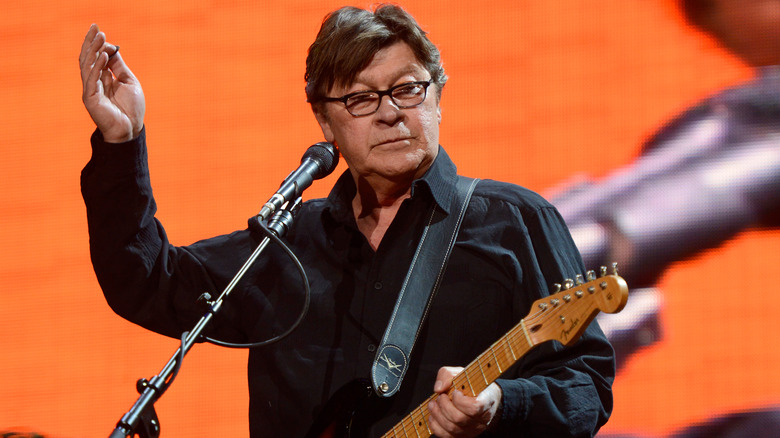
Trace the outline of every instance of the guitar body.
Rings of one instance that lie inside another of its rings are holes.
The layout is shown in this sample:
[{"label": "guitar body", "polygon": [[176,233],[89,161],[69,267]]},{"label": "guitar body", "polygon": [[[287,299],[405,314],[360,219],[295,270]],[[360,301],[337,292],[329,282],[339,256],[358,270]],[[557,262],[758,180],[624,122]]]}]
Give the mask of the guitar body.
[{"label": "guitar body", "polygon": [[[449,394],[457,388],[467,395],[476,396],[529,351],[541,343],[554,340],[566,345],[575,342],[582,334],[598,312],[616,313],[623,309],[628,300],[628,288],[624,280],[618,276],[613,266],[613,275],[606,275],[606,268],[602,267],[600,279],[591,270],[588,274],[588,283],[583,283],[580,276],[577,282],[567,279],[561,291],[561,285],[557,285],[556,292],[533,303],[530,313],[506,334],[455,376]],[[305,438],[363,438],[367,436],[371,426],[377,421],[384,418],[389,409],[390,400],[376,396],[369,379],[354,381],[338,390],[325,406]],[[383,435],[383,438],[431,437],[432,433],[428,426],[428,403],[440,395],[434,394]]]},{"label": "guitar body", "polygon": [[385,416],[389,405],[389,400],[378,397],[373,390],[369,379],[357,379],[340,388],[328,401],[310,429],[305,438],[363,438],[367,436],[370,428],[374,423]]}]

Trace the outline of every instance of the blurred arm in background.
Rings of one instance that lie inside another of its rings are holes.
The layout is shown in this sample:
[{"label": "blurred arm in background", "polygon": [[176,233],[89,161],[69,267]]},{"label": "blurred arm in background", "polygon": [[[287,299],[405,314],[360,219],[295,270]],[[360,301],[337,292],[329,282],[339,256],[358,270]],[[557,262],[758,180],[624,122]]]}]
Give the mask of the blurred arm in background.
[{"label": "blurred arm in background", "polygon": [[756,227],[778,227],[780,222],[780,65],[780,0],[680,0],[680,6],[689,22],[716,39],[719,43],[757,71],[752,81],[716,93],[671,120],[647,141],[635,162],[614,172],[600,181],[577,181],[549,196],[567,223],[587,267],[617,262],[621,273],[632,286],[632,299],[621,315],[599,321],[616,348],[619,363],[640,346],[653,342],[659,335],[657,316],[662,298],[652,287],[660,275],[674,262],[688,258],[721,244],[745,229]]}]

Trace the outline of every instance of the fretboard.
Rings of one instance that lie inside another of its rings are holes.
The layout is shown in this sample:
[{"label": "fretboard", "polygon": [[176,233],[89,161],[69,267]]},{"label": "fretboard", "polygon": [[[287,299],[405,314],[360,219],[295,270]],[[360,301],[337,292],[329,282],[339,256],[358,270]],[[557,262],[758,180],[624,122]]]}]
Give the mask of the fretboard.
[{"label": "fretboard", "polygon": [[[470,396],[476,396],[489,386],[506,370],[529,351],[534,346],[526,330],[524,319],[473,361],[454,377],[452,386],[447,393],[449,395],[456,390],[460,390],[464,394]],[[439,395],[435,393],[399,422],[391,430],[384,434],[382,438],[405,438],[430,437],[432,433],[427,423],[429,415],[428,404]]]}]

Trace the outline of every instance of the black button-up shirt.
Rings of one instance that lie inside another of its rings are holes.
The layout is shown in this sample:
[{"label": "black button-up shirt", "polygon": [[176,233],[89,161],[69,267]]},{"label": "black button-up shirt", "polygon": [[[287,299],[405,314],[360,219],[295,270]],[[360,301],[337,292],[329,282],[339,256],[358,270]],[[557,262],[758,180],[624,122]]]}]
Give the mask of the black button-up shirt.
[{"label": "black button-up shirt", "polygon": [[[303,436],[337,390],[360,378],[368,378],[375,355],[433,202],[446,210],[456,182],[456,168],[442,148],[429,171],[412,185],[412,197],[404,201],[376,252],[357,228],[350,204],[356,189],[349,172],[341,176],[328,198],[305,202],[285,240],[305,268],[311,290],[311,307],[298,328],[279,342],[250,350],[248,369],[250,396],[250,429],[253,437]],[[465,366],[527,315],[533,301],[547,295],[550,285],[583,273],[582,261],[557,210],[536,194],[515,185],[483,179],[476,187],[443,279],[415,348],[401,390],[385,407],[371,434],[379,436],[431,395],[436,374],[440,366]],[[122,145],[106,145],[98,131],[92,137],[93,157],[82,173],[82,191],[87,206],[92,262],[108,303],[120,315],[151,330],[176,338],[202,315],[195,300],[204,290],[219,294],[263,237],[250,228],[183,247],[171,246],[156,218],[146,159],[145,135]],[[612,349],[594,322],[576,344],[565,348],[552,341],[536,347],[498,380],[503,392],[503,411],[496,434],[510,436],[591,436],[607,419],[612,408],[611,387],[614,371]],[[210,328],[210,336],[232,341],[259,341],[283,333],[297,319],[305,301],[300,276],[291,260],[277,245],[270,245],[226,302]]]}]

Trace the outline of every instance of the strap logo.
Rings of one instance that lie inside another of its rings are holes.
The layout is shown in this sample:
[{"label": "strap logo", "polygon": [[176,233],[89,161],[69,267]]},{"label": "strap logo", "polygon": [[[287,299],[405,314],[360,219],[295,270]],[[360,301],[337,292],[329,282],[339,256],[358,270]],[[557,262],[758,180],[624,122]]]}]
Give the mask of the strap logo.
[{"label": "strap logo", "polygon": [[398,379],[403,376],[406,366],[406,359],[402,350],[397,346],[388,344],[384,346],[378,357],[377,363],[393,376]]},{"label": "strap logo", "polygon": [[400,364],[397,364],[390,358],[385,354],[380,359],[385,361],[386,365],[384,367],[391,371],[397,370],[400,371]]}]

